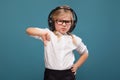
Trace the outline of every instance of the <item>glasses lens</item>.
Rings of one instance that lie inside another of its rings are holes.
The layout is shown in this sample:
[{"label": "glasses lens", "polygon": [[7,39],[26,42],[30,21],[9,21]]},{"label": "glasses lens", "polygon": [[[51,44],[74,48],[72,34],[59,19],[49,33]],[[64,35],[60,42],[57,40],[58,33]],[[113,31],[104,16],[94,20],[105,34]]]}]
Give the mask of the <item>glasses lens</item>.
[{"label": "glasses lens", "polygon": [[56,20],[57,24],[61,25],[62,23],[63,25],[63,21],[61,20]]}]

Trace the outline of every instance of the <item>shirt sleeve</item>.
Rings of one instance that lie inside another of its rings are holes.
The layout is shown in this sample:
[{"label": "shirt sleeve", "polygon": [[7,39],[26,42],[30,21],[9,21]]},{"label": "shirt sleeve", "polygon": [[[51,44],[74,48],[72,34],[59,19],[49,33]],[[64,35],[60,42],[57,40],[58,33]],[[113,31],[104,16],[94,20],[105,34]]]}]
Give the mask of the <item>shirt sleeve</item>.
[{"label": "shirt sleeve", "polygon": [[86,45],[82,42],[82,39],[76,36],[74,36],[76,41],[76,46],[77,46],[76,50],[80,53],[78,54],[83,54],[85,51],[88,55],[88,50]]}]

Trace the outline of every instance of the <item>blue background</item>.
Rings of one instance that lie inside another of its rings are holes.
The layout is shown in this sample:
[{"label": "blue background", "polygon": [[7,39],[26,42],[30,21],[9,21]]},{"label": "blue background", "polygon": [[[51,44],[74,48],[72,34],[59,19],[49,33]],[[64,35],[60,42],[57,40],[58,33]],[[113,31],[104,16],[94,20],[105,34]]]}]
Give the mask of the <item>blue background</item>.
[{"label": "blue background", "polygon": [[[89,50],[89,57],[85,64],[79,69],[76,76],[77,80],[119,80],[120,78],[120,46],[119,48],[120,42],[120,0],[67,0],[0,0],[0,80],[43,80],[44,66],[44,57],[43,51],[44,51],[43,47],[43,43],[40,41],[30,37],[25,33],[26,28],[30,26],[35,26],[43,28],[48,27],[47,22],[47,18],[50,11],[57,6],[66,4],[72,7],[75,11],[78,17],[78,22],[76,27],[73,33],[81,37],[87,46]],[[75,52],[76,57],[77,59],[79,55]]]}]

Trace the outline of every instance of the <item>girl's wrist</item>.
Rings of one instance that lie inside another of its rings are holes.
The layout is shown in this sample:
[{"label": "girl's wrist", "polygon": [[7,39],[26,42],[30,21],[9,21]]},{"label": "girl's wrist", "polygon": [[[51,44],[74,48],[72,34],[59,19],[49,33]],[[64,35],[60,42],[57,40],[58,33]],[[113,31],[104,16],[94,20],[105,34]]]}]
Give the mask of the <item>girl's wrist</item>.
[{"label": "girl's wrist", "polygon": [[75,66],[78,70],[79,66],[80,65],[75,64],[74,63],[74,68]]}]

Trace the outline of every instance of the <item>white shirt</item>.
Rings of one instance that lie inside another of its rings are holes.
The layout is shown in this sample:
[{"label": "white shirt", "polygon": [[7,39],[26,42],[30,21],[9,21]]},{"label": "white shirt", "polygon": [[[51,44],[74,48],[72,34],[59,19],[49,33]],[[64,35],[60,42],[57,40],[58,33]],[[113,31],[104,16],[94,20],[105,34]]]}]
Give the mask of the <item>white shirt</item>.
[{"label": "white shirt", "polygon": [[[48,31],[50,36],[50,41],[46,44],[48,45],[44,46],[44,51],[45,67],[49,69],[58,70],[63,70],[70,69],[74,63],[75,59],[74,55],[73,50],[77,50],[79,54],[82,54],[86,51],[88,54],[88,51],[86,47],[82,41],[81,38],[77,37],[78,36],[73,35],[76,41],[76,46],[73,42],[73,40],[71,36],[66,34],[64,35],[61,34],[61,36],[59,39],[54,33],[48,29],[46,29],[36,28],[36,29]],[[36,36],[32,36],[38,39],[42,40],[41,37]]]}]

